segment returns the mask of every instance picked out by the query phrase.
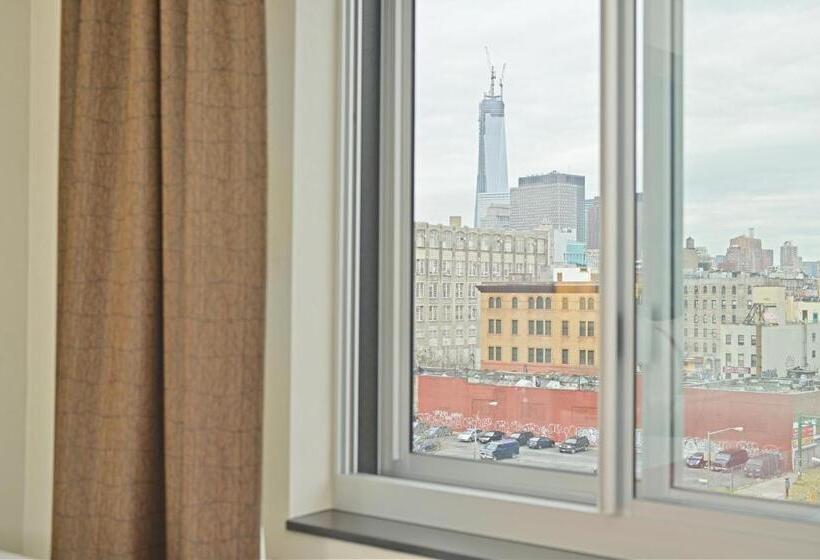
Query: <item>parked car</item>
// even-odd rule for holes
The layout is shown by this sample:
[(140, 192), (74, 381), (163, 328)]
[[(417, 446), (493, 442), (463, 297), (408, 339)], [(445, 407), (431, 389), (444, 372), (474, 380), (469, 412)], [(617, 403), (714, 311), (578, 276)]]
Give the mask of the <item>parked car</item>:
[(718, 453), (714, 458), (710, 467), (712, 471), (729, 471), (742, 466), (749, 460), (748, 453), (743, 449), (732, 449), (730, 450), (724, 450)]
[(481, 459), (485, 459), (498, 460), (508, 458), (512, 458), (519, 455), (520, 445), (517, 440), (511, 439), (503, 439), (499, 441), (493, 441), (481, 447), (480, 454)]
[(690, 455), (686, 458), (686, 466), (690, 468), (702, 468), (706, 467), (706, 463), (705, 454), (702, 452), (698, 452)]
[(527, 444), (529, 448), (533, 449), (537, 449), (550, 448), (555, 446), (555, 441), (550, 438), (541, 436), (543, 437), (532, 437), (528, 440)]
[(518, 432), (512, 433), (509, 437), (518, 441), (520, 445), (527, 445), (530, 438), (534, 437), (534, 433), (530, 431), (525, 431), (523, 432)]
[(478, 438), (479, 442), (484, 444), (488, 443), (492, 441), (498, 441), (504, 438), (505, 433), (500, 431), (488, 431), (482, 433)]
[(576, 453), (580, 451), (586, 451), (589, 447), (589, 441), (587, 437), (583, 436), (578, 436), (569, 438), (562, 442), (558, 447), (560, 453)]
[(780, 466), (780, 456), (775, 453), (765, 453), (751, 458), (744, 464), (744, 472), (747, 477), (758, 478), (770, 478), (779, 475), (781, 471)]
[(477, 440), (481, 435), (483, 431), (475, 429), (471, 429), (460, 433), (456, 439), (460, 442), (473, 442)]
[(445, 426), (436, 426), (429, 429), (426, 433), (426, 437), (431, 438), (438, 438), (445, 437), (451, 435), (451, 430)]

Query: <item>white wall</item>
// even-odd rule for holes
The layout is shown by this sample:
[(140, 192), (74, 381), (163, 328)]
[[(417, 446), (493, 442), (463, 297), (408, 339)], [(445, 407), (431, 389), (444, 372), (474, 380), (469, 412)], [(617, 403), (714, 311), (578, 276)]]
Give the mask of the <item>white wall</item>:
[(27, 280), (28, 244), (27, 240), (28, 190), (29, 60), (29, 6), (27, 2), (6, 0), (0, 3), (0, 36), (2, 43), (0, 50), (0, 192), (2, 196), (0, 203), (0, 550), (22, 551), (22, 540), (25, 467), (25, 435)]

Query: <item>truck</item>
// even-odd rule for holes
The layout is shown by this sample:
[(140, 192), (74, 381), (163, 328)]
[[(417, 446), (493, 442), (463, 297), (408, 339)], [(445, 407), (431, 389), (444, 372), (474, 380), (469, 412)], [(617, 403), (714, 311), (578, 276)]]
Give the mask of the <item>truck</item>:
[(778, 453), (765, 453), (753, 457), (748, 460), (744, 467), (744, 472), (747, 477), (756, 478), (769, 478), (780, 475), (781, 471), (780, 465), (781, 461)]

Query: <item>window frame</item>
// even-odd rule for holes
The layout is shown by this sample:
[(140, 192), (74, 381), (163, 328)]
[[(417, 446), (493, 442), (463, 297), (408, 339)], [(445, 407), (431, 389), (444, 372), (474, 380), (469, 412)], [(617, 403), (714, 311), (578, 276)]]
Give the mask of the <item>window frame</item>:
[[(412, 42), (407, 30), (413, 19), (412, 0), (344, 0), (340, 5), (341, 39), (339, 173), (340, 177), (337, 348), (338, 361), (336, 452), (333, 507), (357, 513), (593, 553), (625, 556), (644, 554), (650, 544), (658, 555), (694, 555), (709, 547), (710, 552), (782, 557), (814, 553), (819, 542), (815, 524), (770, 511), (780, 503), (763, 502), (766, 516), (756, 515), (750, 499), (729, 498), (735, 505), (727, 509), (725, 496), (692, 496), (690, 492), (655, 487), (661, 478), (641, 481), (644, 497), (637, 497), (633, 475), (635, 339), (648, 334), (654, 341), (670, 334), (658, 328), (651, 332), (635, 332), (634, 283), (635, 85), (635, 69), (635, 0), (601, 1), (601, 161), (602, 235), (599, 339), (602, 382), (599, 394), (600, 456), (595, 503), (573, 485), (571, 473), (530, 469), (555, 481), (544, 493), (515, 493), (484, 484), (464, 484), (466, 461), (411, 455), (410, 472), (383, 464), (401, 456), (400, 441), (409, 442), (409, 417), (394, 412), (409, 409), (411, 386), (378, 379), (378, 414), (394, 419), (389, 424), (378, 423), (376, 441), (364, 441), (373, 429), (363, 429), (362, 416), (373, 418), (372, 403), (360, 402), (364, 383), (359, 379), (366, 349), (357, 334), (366, 314), (359, 289), (364, 281), (358, 269), (362, 210), (359, 188), (364, 177), (361, 97), (363, 56), (360, 39), (365, 1), (381, 4), (381, 96), (379, 119), (382, 131), (406, 131), (412, 128), (412, 103), (399, 86), (410, 78)], [(407, 259), (379, 259), (379, 287), (376, 300), (383, 321), (378, 338), (378, 369), (398, 372), (410, 361), (407, 325), (413, 323), (413, 213), (400, 210), (412, 207), (407, 137), (397, 133), (380, 141), (379, 184), (400, 186), (379, 190), (379, 217), (379, 231), (379, 254), (408, 255)], [(680, 24), (681, 0), (652, 0), (643, 20), (649, 33), (645, 40), (648, 62), (666, 78), (679, 69), (680, 38), (674, 23)], [(656, 149), (666, 170), (681, 165), (666, 154), (675, 133), (667, 126)], [(362, 468), (362, 448), (381, 448), (379, 475)], [(492, 478), (510, 476), (510, 466), (479, 465)], [(697, 530), (698, 539), (679, 539), (681, 525)], [(643, 106), (673, 98), (669, 85), (656, 100), (648, 99)], [(418, 476), (432, 458), (436, 476)], [(650, 109), (670, 116), (673, 107), (660, 103)], [(666, 395), (672, 395), (671, 378), (659, 377), (665, 383)], [(657, 354), (664, 360), (674, 356), (673, 347)], [(661, 183), (671, 187), (672, 172)], [(673, 425), (669, 410), (664, 420)], [(544, 531), (560, 525), (561, 531)], [(401, 337), (408, 343), (394, 344)]]

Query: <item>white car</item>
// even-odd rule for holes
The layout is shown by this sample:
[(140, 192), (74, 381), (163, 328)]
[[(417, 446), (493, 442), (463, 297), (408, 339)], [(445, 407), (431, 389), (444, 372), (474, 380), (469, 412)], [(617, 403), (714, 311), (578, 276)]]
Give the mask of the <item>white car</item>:
[(476, 429), (472, 429), (463, 432), (459, 434), (457, 438), (459, 442), (472, 442), (476, 441), (478, 437), (482, 434), (482, 431)]

